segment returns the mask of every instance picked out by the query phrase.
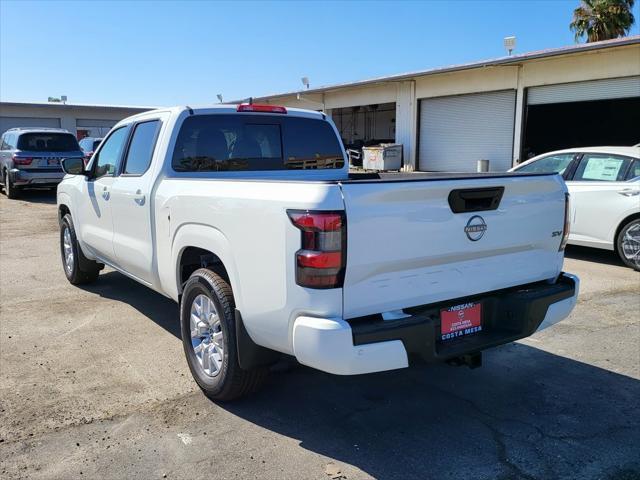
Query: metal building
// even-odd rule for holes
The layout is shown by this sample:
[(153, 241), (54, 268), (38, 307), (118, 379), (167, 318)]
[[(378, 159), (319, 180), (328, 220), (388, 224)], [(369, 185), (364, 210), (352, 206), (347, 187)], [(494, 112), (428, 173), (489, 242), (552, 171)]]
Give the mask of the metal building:
[(254, 98), (258, 102), (323, 110), (333, 118), (346, 145), (359, 145), (392, 140), (404, 145), (404, 163), (425, 171), (474, 171), (478, 160), (489, 160), (491, 171), (504, 170), (534, 155), (561, 148), (592, 145), (632, 145), (640, 142), (640, 35), (619, 39), (526, 53), (471, 63), (324, 87)]
[(0, 102), (0, 134), (10, 128), (19, 127), (47, 127), (64, 128), (77, 135), (79, 139), (87, 136), (96, 137), (103, 137), (119, 120), (135, 114), (155, 108), (156, 107), (137, 107), (125, 106), (48, 103)]

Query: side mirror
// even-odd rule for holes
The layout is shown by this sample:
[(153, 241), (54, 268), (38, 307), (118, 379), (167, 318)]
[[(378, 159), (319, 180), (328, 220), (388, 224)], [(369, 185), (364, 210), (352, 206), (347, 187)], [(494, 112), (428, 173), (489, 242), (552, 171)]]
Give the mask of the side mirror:
[(84, 162), (83, 158), (62, 158), (61, 165), (64, 172), (71, 175), (86, 175), (86, 172), (84, 168)]

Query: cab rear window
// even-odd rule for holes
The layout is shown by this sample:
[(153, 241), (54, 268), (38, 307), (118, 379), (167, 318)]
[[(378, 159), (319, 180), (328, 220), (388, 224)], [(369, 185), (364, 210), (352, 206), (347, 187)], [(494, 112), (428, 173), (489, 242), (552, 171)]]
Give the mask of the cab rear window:
[(339, 169), (344, 167), (344, 160), (340, 143), (332, 127), (328, 121), (279, 115), (269, 115), (216, 114), (191, 116), (185, 119), (179, 132), (172, 158), (173, 169), (177, 171), (254, 171), (310, 169)]
[(19, 138), (17, 148), (21, 150), (36, 152), (55, 152), (76, 151), (80, 150), (77, 140), (72, 134), (60, 133), (23, 133)]

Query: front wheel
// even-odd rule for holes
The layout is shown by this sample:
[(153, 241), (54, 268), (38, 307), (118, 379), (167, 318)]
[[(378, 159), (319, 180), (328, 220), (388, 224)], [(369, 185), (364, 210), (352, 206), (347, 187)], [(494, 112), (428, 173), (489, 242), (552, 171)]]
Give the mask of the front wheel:
[(75, 285), (93, 282), (96, 280), (103, 265), (88, 259), (84, 255), (78, 243), (71, 215), (67, 214), (61, 219), (60, 230), (60, 248), (63, 267), (66, 276), (69, 282)]
[(238, 360), (234, 312), (235, 308), (233, 294), (229, 285), (224, 279), (209, 269), (202, 268), (195, 271), (186, 283), (181, 300), (180, 310), (181, 330), (183, 345), (188, 364), (195, 381), (209, 398), (220, 401), (229, 401), (251, 393), (257, 390), (265, 380), (268, 370), (263, 367), (249, 370), (241, 369)]
[(627, 266), (639, 271), (640, 271), (640, 219), (635, 219), (626, 224), (620, 231), (616, 240), (617, 252), (621, 259)]

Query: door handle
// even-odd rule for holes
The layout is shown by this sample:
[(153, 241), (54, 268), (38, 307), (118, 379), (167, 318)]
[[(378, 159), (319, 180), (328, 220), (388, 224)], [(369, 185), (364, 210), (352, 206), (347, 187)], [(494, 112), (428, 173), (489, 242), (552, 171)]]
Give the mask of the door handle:
[(110, 196), (109, 190), (107, 186), (103, 186), (102, 196), (104, 200), (109, 200), (109, 196)]
[(126, 193), (126, 196), (133, 198), (134, 201), (139, 205), (143, 205), (145, 201), (146, 197), (144, 193), (141, 192), (143, 191), (139, 189), (134, 193)]
[(637, 189), (628, 188), (620, 190), (616, 193), (629, 197), (633, 196), (640, 195), (640, 189)]

